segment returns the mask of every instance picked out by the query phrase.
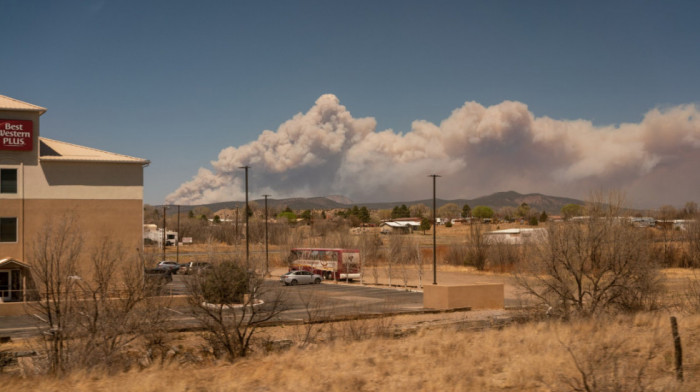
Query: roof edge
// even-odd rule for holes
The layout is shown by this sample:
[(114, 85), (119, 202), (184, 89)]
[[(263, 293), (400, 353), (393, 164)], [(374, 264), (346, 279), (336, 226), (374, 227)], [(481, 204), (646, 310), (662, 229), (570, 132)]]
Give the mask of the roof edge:
[(113, 163), (126, 163), (147, 165), (150, 164), (150, 160), (112, 152), (90, 147), (43, 137), (39, 137), (39, 141), (45, 140), (51, 142), (55, 142), (86, 149), (98, 152), (107, 153), (122, 157), (131, 161), (116, 161), (112, 160), (90, 159), (74, 159), (62, 157), (43, 156), (39, 156), (39, 161), (50, 161), (73, 162), (90, 162)]
[(0, 97), (16, 102), (23, 105), (25, 105), (28, 107), (20, 108), (12, 108), (0, 109), (0, 110), (15, 111), (20, 111), (39, 112), (39, 116), (43, 114), (48, 110), (46, 108), (36, 105), (23, 101), (4, 95), (0, 95)]

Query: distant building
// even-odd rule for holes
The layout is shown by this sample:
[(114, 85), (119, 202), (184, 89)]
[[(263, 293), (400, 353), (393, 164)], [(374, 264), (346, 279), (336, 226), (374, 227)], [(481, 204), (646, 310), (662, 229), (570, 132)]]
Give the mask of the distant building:
[(23, 282), (31, 278), (28, 272), (37, 237), (48, 225), (70, 218), (75, 220), (83, 241), (84, 262), (91, 249), (108, 239), (128, 250), (142, 249), (143, 199), (143, 168), (148, 164), (148, 160), (117, 154), (50, 139), (40, 137), (40, 116), (46, 112), (45, 108), (0, 95), (0, 300), (19, 300)]
[[(143, 237), (145, 242), (150, 242), (149, 245), (157, 245), (158, 247), (162, 247), (163, 239), (163, 229), (158, 227), (154, 224), (144, 224)], [(165, 242), (166, 246), (172, 246), (177, 245), (178, 240), (178, 232), (170, 230), (165, 230)]]
[(396, 220), (392, 221), (387, 221), (380, 224), (380, 232), (383, 234), (409, 234), (416, 230), (420, 230), (420, 222), (412, 220)]
[(640, 227), (653, 227), (656, 225), (656, 221), (654, 218), (650, 217), (633, 217), (632, 216), (631, 221), (635, 226)]
[(538, 243), (547, 239), (547, 231), (543, 228), (514, 228), (512, 229), (507, 229), (488, 232), (484, 234), (485, 241), (490, 244), (498, 244), (519, 245), (531, 243)]

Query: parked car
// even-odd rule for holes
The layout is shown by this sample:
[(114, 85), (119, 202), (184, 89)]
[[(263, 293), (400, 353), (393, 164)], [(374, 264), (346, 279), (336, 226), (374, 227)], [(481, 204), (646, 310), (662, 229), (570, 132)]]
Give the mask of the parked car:
[(168, 261), (164, 260), (164, 261), (159, 262), (156, 268), (165, 270), (169, 271), (173, 274), (177, 274), (177, 273), (180, 268), (180, 266), (177, 262), (173, 261)]
[(204, 272), (212, 268), (211, 264), (207, 262), (190, 262), (181, 265), (179, 271), (180, 273), (187, 274), (199, 274)]
[(297, 270), (288, 272), (280, 277), (280, 281), (286, 285), (309, 284), (320, 284), (322, 280), (321, 276), (317, 274), (314, 274), (308, 271)]

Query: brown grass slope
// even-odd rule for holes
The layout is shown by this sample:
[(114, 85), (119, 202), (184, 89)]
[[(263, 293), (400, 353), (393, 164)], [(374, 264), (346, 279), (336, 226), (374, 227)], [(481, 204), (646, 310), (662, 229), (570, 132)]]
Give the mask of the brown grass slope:
[(377, 338), (361, 341), (341, 341), (266, 355), (256, 355), (230, 364), (193, 365), (177, 363), (114, 375), (75, 373), (61, 379), (44, 377), (23, 379), (6, 375), (0, 377), (0, 391), (36, 390), (41, 391), (231, 391), (239, 390), (262, 391), (394, 391), (398, 390), (451, 391), (568, 391), (588, 389), (598, 391), (695, 391), (700, 389), (700, 315), (687, 315), (679, 317), (684, 353), (685, 383), (675, 381), (672, 343), (668, 315), (663, 313), (581, 320), (565, 323), (554, 321), (537, 322), (483, 331), (475, 331), (452, 326), (439, 329), (423, 330), (412, 336), (401, 338)]

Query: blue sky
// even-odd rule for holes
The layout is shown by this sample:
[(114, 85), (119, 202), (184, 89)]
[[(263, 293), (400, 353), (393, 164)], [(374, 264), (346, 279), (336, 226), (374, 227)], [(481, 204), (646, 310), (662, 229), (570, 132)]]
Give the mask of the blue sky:
[[(153, 162), (145, 171), (145, 203), (159, 204), (203, 167), (208, 168), (226, 146), (239, 147), (256, 141), (263, 130), (277, 131), (280, 125), (298, 113), (306, 113), (324, 93), (334, 94), (354, 118), (374, 117), (377, 132), (390, 129), (397, 134), (411, 133), (414, 119), (439, 124), (469, 100), (488, 107), (507, 101), (523, 102), (534, 116), (563, 120), (585, 119), (596, 127), (641, 122), (649, 110), (699, 102), (700, 37), (698, 2), (621, 1), (617, 2), (503, 1), (378, 1), (20, 1), (1, 1), (0, 46), (0, 93), (48, 108), (42, 119), (42, 136), (149, 159)], [(257, 184), (253, 191), (272, 190), (279, 197), (330, 192), (337, 189), (307, 187), (300, 191)], [(474, 197), (501, 189), (454, 189), (443, 195), (447, 198)], [(375, 201), (381, 194), (364, 193), (353, 196), (358, 201)], [(569, 189), (543, 186), (517, 187), (521, 191)], [(698, 194), (678, 194), (666, 202), (679, 203)], [(565, 196), (585, 197), (580, 189)], [(665, 202), (657, 199), (639, 201), (648, 204)]]

